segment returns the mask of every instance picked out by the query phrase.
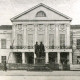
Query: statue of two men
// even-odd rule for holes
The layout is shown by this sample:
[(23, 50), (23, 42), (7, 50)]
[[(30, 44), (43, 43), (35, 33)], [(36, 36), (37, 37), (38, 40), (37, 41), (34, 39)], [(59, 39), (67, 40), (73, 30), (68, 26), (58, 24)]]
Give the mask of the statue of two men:
[(37, 41), (36, 43), (35, 46), (35, 51), (36, 57), (41, 58), (39, 57), (44, 57), (45, 55), (45, 48), (42, 42), (41, 41), (39, 46)]

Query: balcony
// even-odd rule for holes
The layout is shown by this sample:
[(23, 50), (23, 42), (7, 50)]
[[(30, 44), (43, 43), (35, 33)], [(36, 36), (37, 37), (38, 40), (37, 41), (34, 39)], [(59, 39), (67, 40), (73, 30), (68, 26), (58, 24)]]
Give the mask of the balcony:
[[(45, 49), (72, 49), (72, 46), (45, 46)], [(34, 46), (10, 46), (10, 49), (34, 49)], [(80, 49), (80, 46), (77, 47)]]
[(72, 46), (49, 46), (48, 49), (72, 49)]
[(10, 49), (34, 49), (34, 46), (10, 46)]

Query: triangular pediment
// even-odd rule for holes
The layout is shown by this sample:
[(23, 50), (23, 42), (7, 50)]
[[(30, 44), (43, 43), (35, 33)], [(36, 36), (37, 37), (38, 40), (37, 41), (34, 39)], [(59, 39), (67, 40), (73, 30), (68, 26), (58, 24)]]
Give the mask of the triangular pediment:
[[(23, 20), (21, 21), (26, 20), (70, 20), (71, 22), (71, 18), (57, 11), (56, 10), (49, 7), (44, 4), (41, 3), (39, 4), (36, 6), (35, 6), (28, 10), (12, 18), (11, 21), (18, 21)], [(36, 16), (38, 12), (39, 12), (42, 11), (44, 12), (46, 16), (42, 16), (38, 17)], [(42, 15), (43, 15), (43, 14), (42, 13)]]

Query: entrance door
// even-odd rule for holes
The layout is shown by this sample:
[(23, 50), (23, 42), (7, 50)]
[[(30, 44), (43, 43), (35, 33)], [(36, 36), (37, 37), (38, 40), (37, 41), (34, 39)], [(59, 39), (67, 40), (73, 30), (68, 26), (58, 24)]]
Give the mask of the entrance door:
[(55, 52), (49, 52), (49, 63), (57, 64), (55, 63), (57, 63), (57, 53)]
[(30, 52), (27, 52), (26, 55), (26, 59), (28, 60), (26, 60), (28, 64), (33, 64), (34, 62), (34, 53)]
[(17, 52), (16, 54), (15, 52), (16, 63), (22, 63), (22, 53), (21, 52)]
[(63, 52), (60, 54), (60, 58), (62, 59), (60, 59), (62, 67), (62, 70), (69, 70), (70, 69), (70, 65), (67, 63), (69, 62), (68, 57), (69, 53)]

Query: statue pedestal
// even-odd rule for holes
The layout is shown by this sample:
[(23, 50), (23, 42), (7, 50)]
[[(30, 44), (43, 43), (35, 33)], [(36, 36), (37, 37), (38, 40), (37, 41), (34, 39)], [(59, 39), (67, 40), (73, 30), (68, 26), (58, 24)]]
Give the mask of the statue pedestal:
[(45, 58), (35, 58), (35, 64), (38, 65), (44, 65), (45, 63)]
[(46, 66), (45, 62), (45, 58), (41, 58), (43, 57), (39, 58), (35, 58), (35, 64), (33, 65), (31, 69), (28, 70), (30, 71), (51, 71), (51, 69)]

